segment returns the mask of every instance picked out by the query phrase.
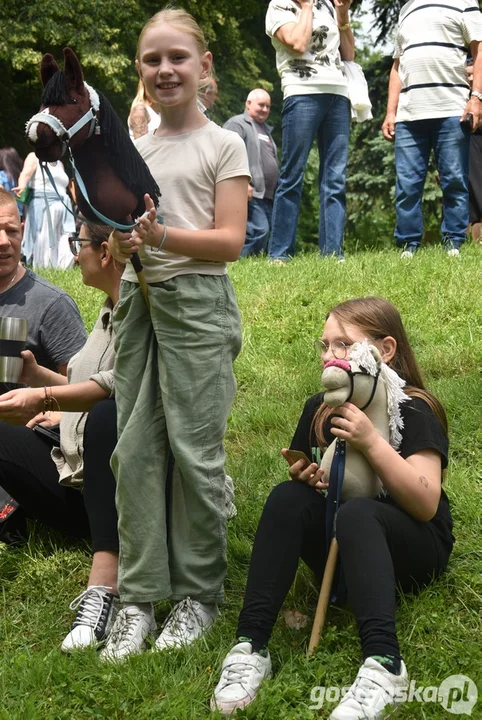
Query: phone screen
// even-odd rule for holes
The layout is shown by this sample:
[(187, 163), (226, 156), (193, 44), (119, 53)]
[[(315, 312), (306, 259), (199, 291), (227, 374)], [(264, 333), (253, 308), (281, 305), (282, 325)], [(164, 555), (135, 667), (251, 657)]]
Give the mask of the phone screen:
[(286, 450), (285, 460), (286, 458), (291, 466), (299, 460), (304, 460), (306, 466), (310, 465), (311, 461), (303, 451), (293, 450)]

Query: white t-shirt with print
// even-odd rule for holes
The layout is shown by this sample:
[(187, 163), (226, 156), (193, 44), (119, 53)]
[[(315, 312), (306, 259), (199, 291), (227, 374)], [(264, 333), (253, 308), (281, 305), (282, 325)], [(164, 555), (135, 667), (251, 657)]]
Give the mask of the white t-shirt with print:
[(396, 116), (396, 122), (460, 116), (469, 98), (470, 89), (466, 69), (467, 49), (472, 41), (482, 41), (482, 15), (475, 0), (437, 0), (436, 4), (427, 3), (427, 0), (409, 0), (401, 10), (395, 44), (394, 58), (399, 58), (399, 74), (402, 84)]
[(276, 32), (284, 25), (298, 21), (301, 14), (301, 7), (292, 0), (271, 0), (266, 15), (266, 33), (271, 37), (276, 53), (277, 70), (280, 76), (284, 99), (292, 95), (329, 93), (342, 95), (348, 97), (347, 81), (343, 73), (339, 49), (340, 43), (340, 33), (336, 20), (334, 8), (332, 12), (330, 0), (315, 0), (313, 7), (313, 29), (310, 45), (302, 55), (292, 51), (275, 37)]
[[(159, 211), (164, 218), (167, 226), (195, 230), (205, 230), (214, 228), (215, 192), (216, 184), (227, 179), (242, 176), (250, 177), (246, 147), (242, 139), (237, 133), (224, 129), (210, 121), (196, 131), (175, 136), (161, 137), (154, 134), (147, 134), (136, 140), (135, 145), (148, 166), (162, 193), (159, 203)], [(162, 250), (158, 251), (146, 246), (140, 246), (139, 255), (148, 283), (162, 282), (179, 275), (196, 273), (208, 275), (222, 275), (226, 273), (226, 263), (197, 259)], [(129, 261), (122, 278), (134, 282), (138, 282), (135, 272)]]

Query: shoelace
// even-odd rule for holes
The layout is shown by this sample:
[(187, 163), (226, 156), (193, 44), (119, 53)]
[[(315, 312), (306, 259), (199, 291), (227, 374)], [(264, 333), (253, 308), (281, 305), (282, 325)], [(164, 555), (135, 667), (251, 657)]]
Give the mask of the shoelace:
[(373, 697), (377, 694), (381, 694), (387, 704), (389, 702), (393, 699), (393, 692), (390, 692), (390, 689), (383, 686), (373, 678), (364, 674), (356, 678), (353, 686), (347, 694), (347, 696), (353, 696), (363, 709), (370, 707)]
[(79, 625), (85, 625), (95, 629), (97, 626), (102, 616), (107, 611), (106, 602), (108, 600), (107, 595), (111, 589), (104, 586), (91, 586), (85, 590), (70, 603), (70, 609), (75, 611), (78, 607), (79, 610), (73, 624), (73, 628)]
[(132, 607), (122, 608), (118, 614), (110, 635), (110, 640), (113, 645), (119, 645), (123, 642), (129, 642), (135, 633), (136, 628), (138, 621), (142, 618), (143, 612)]
[(165, 623), (163, 632), (166, 631), (173, 635), (182, 635), (183, 626), (190, 630), (194, 628), (196, 622), (202, 626), (202, 622), (197, 613), (193, 602), (190, 597), (187, 597), (177, 605), (171, 612), (167, 618)]
[(243, 663), (237, 663), (226, 667), (223, 673), (226, 685), (237, 684), (243, 684), (247, 679), (248, 681), (249, 676), (253, 670), (253, 666)]

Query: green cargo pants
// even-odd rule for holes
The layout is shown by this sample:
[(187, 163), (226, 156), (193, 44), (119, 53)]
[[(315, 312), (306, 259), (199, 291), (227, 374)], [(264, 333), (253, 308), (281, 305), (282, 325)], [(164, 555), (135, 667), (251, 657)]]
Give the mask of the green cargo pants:
[[(232, 366), (241, 346), (240, 318), (233, 289), (229, 277), (191, 274), (149, 286), (150, 313), (137, 284), (123, 281), (114, 320), (116, 337), (115, 392), (118, 416), (118, 443), (112, 457), (112, 466), (117, 482), (116, 501), (119, 520), (120, 557), (119, 562), (119, 592), (123, 602), (147, 602), (167, 598), (177, 601), (189, 596), (207, 604), (222, 601), (226, 564), (225, 457), (223, 442), (227, 420), (236, 387)], [(171, 488), (167, 488), (169, 447), (174, 455), (176, 469)]]

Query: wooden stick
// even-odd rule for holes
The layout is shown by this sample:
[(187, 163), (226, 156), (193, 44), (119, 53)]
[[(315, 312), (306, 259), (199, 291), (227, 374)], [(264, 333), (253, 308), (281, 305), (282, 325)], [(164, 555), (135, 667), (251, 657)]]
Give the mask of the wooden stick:
[(335, 536), (331, 542), (327, 560), (325, 567), (317, 606), (307, 653), (309, 658), (316, 649), (319, 644), (326, 617), (338, 556), (338, 544)]
[(131, 256), (131, 261), (138, 278), (140, 288), (148, 309), (150, 305), (148, 293), (148, 286), (140, 259), (137, 252)]

